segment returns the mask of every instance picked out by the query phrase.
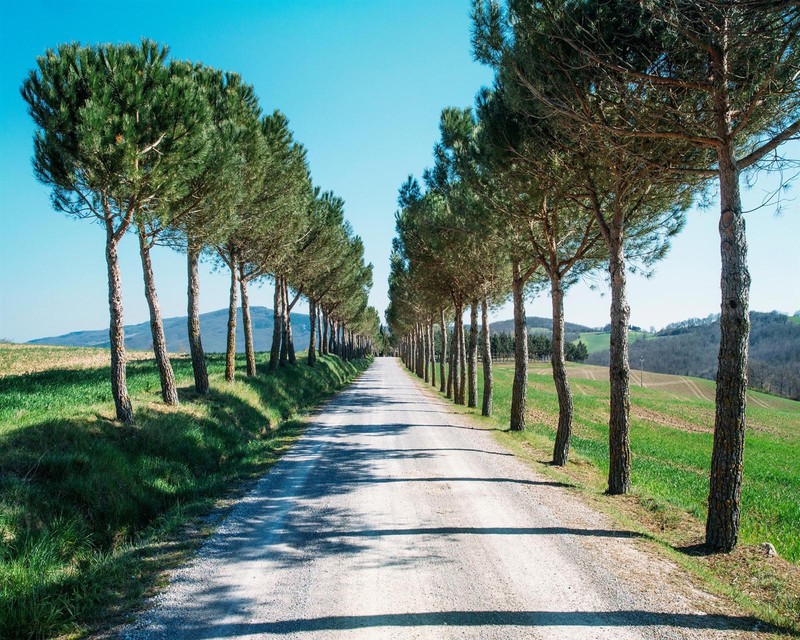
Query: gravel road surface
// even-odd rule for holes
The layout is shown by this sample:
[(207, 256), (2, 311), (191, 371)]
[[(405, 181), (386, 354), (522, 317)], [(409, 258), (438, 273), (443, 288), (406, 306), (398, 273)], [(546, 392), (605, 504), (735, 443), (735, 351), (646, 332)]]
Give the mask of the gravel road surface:
[(247, 639), (279, 636), (301, 639), (466, 638), (525, 639), (755, 638), (754, 620), (741, 616), (706, 613), (720, 610), (717, 600), (693, 588), (677, 566), (653, 554), (634, 534), (615, 528), (608, 519), (584, 505), (570, 490), (536, 473), (440, 400), (422, 391), (394, 359), (379, 358), (358, 380), (329, 403), (290, 452), (241, 501), (188, 565), (172, 574), (169, 587), (150, 602), (150, 608), (120, 634), (125, 638)]

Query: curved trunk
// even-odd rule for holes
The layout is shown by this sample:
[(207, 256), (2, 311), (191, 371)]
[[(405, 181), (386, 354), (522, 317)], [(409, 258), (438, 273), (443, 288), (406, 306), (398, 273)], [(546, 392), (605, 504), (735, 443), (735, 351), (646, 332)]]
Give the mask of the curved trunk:
[(121, 278), (118, 259), (117, 242), (113, 237), (113, 228), (107, 221), (106, 225), (107, 235), (105, 254), (107, 264), (110, 322), (109, 331), (110, 345), (112, 394), (114, 402), (117, 419), (128, 425), (134, 424), (134, 415), (126, 383), (126, 360), (124, 338), (124, 326)]
[[(440, 309), (440, 313), (441, 343), (440, 366), (440, 392), (444, 392), (447, 391), (448, 383), (446, 377), (446, 365), (448, 348), (447, 348), (448, 336), (444, 309)], [(448, 390), (448, 398), (450, 394)]]
[(241, 301), (246, 358), (246, 374), (251, 377), (256, 375), (256, 368), (251, 318), (247, 288), (247, 281), (245, 277), (245, 271), (244, 264), (240, 263), (239, 265)]
[(199, 315), (199, 276), (198, 272), (199, 252), (196, 248), (189, 246), (187, 251), (188, 289), (187, 329), (196, 391), (203, 396), (209, 393), (209, 383), (207, 370), (201, 338), (201, 331)]
[(237, 308), (238, 278), (238, 274), (236, 266), (236, 256), (232, 254), (231, 258), (233, 262), (231, 268), (231, 280), (229, 302), (229, 314), (227, 328), (226, 362), (225, 373), (225, 380), (231, 382), (234, 380), (235, 374), (236, 336)]
[(271, 348), (270, 352), (269, 369), (273, 371), (278, 369), (282, 337), (283, 332), (282, 327), (281, 300), (282, 294), (281, 277), (276, 275), (275, 278), (275, 284), (273, 300), (273, 332)]
[(313, 299), (309, 297), (309, 316), (310, 324), (309, 343), (307, 361), (308, 366), (314, 366), (316, 361), (316, 350), (317, 328), (317, 310), (316, 305)]
[(612, 495), (625, 494), (630, 491), (630, 471), (629, 416), (630, 409), (629, 390), (628, 333), (630, 309), (626, 299), (626, 280), (624, 256), (623, 234), (620, 223), (614, 225), (611, 231), (609, 270), (610, 274), (612, 299), (611, 305), (610, 366), (609, 471), (608, 493)]
[(559, 403), (559, 417), (553, 456), (553, 464), (563, 466), (567, 463), (571, 439), (573, 410), (573, 403), (567, 373), (565, 360), (563, 296), (564, 294), (561, 279), (556, 276), (551, 276), (551, 289), (553, 333), (551, 361), (554, 381)]
[(526, 319), (524, 301), (524, 284), (518, 260), (513, 262), (513, 277), (512, 281), (514, 316), (515, 353), (515, 369), (512, 390), (510, 425), (511, 431), (521, 431), (525, 428), (527, 384), (528, 351)]
[(487, 416), (492, 416), (492, 403), (493, 381), (492, 365), (491, 342), (488, 312), (488, 300), (484, 299), (481, 304), (482, 324), (481, 334), (482, 350), (483, 378), (483, 390), (482, 415)]
[(468, 381), (469, 385), (468, 392), (468, 407), (477, 407), (477, 368), (478, 346), (478, 329), (477, 325), (478, 309), (478, 301), (473, 299), (470, 309), (470, 327), (468, 351)]
[(166, 404), (174, 406), (178, 404), (178, 395), (173, 370), (169, 359), (154, 278), (150, 253), (150, 247), (147, 240), (144, 225), (139, 224), (138, 231), (140, 254), (143, 271), (145, 295), (148, 304), (153, 350), (159, 372), (162, 398)]
[(721, 291), (720, 342), (717, 373), (715, 425), (706, 529), (706, 545), (714, 550), (729, 551), (736, 546), (739, 531), (746, 409), (747, 369), (749, 330), (749, 299), (750, 277), (747, 266), (747, 244), (740, 197), (739, 170), (731, 148), (721, 148), (718, 153), (720, 184), (721, 214), (719, 224), (722, 266), (721, 277)]

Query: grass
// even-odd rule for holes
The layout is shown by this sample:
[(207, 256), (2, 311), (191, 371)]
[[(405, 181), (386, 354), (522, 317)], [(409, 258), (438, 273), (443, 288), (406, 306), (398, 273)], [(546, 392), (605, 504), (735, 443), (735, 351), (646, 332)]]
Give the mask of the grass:
[[(586, 344), (588, 352), (591, 353), (606, 351), (610, 348), (610, 332), (585, 332), (579, 334), (579, 340)], [(629, 331), (628, 336), (629, 342), (633, 343), (641, 339), (653, 339), (656, 337), (646, 332), (636, 331)]]
[[(674, 377), (674, 384), (667, 384), (667, 377), (659, 374), (644, 381), (654, 388), (631, 386), (631, 438), (633, 495), (629, 497), (604, 496), (608, 469), (608, 394), (607, 369), (569, 364), (574, 405), (574, 431), (569, 465), (564, 469), (549, 466), (559, 411), (549, 363), (530, 363), (527, 402), (527, 429), (523, 432), (498, 432), (497, 437), (517, 454), (535, 464), (543, 472), (573, 483), (601, 508), (610, 512), (630, 526), (631, 521), (666, 547), (676, 560), (765, 619), (800, 633), (800, 467), (800, 403), (749, 391), (740, 545), (734, 554), (697, 557), (691, 555), (703, 538), (714, 419), (713, 381)], [(508, 426), (514, 365), (500, 364), (494, 366), (494, 415), (489, 424)], [(767, 558), (757, 545), (772, 542), (781, 558)]]
[(106, 351), (93, 349), (0, 345), (0, 637), (10, 639), (84, 635), (90, 628), (124, 613), (157, 583), (159, 572), (182, 559), (203, 526), (190, 524), (247, 479), (263, 474), (303, 431), (302, 416), (365, 368), (367, 361), (345, 363), (334, 357), (322, 357), (314, 370), (302, 364), (267, 374), (264, 356), (259, 356), (259, 375), (251, 380), (241, 375), (233, 385), (223, 382), (223, 356), (208, 356), (212, 392), (205, 398), (193, 394), (191, 362), (187, 357), (172, 358), (182, 404), (174, 409), (160, 403), (160, 387), (154, 362), (141, 356), (128, 364), (128, 384), (136, 411), (136, 427), (125, 427), (114, 421)]

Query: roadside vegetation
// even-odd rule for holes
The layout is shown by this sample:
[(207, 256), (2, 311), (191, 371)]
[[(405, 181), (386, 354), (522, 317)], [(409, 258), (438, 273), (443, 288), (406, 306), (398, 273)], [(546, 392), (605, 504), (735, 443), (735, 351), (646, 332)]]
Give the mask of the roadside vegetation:
[(245, 481), (263, 474), (303, 431), (303, 416), (366, 368), (369, 359), (343, 360), (335, 356), (320, 356), (314, 368), (303, 365), (268, 372), (268, 354), (257, 354), (255, 375), (230, 383), (224, 381), (225, 355), (207, 355), (210, 387), (207, 395), (194, 391), (192, 362), (188, 356), (171, 356), (180, 404), (174, 408), (161, 402), (159, 371), (150, 353), (135, 353), (128, 367), (129, 390), (136, 407), (136, 427), (116, 421), (110, 386), (108, 350), (6, 345), (0, 346), (0, 637), (12, 639), (81, 635), (94, 624), (125, 614), (157, 584), (164, 570), (184, 559), (204, 526), (199, 517)]
[[(563, 467), (549, 464), (558, 418), (558, 403), (547, 363), (531, 363), (528, 387), (527, 429), (521, 433), (506, 429), (510, 410), (514, 368), (508, 364), (494, 365), (494, 416), (483, 419), (482, 426), (494, 429), (497, 439), (540, 471), (572, 486), (593, 504), (616, 519), (622, 527), (631, 528), (662, 544), (669, 556), (707, 583), (712, 590), (726, 595), (762, 619), (784, 629), (800, 633), (800, 483), (795, 462), (800, 454), (800, 403), (752, 391), (748, 408), (748, 426), (742, 502), (741, 544), (733, 554), (707, 554), (702, 546), (713, 432), (714, 382), (645, 372), (645, 386), (631, 386), (631, 448), (633, 459), (632, 491), (624, 500), (606, 494), (604, 482), (607, 472), (608, 368), (589, 365), (568, 364), (575, 397), (575, 427), (571, 460)], [(773, 544), (778, 556), (770, 556), (764, 542)]]

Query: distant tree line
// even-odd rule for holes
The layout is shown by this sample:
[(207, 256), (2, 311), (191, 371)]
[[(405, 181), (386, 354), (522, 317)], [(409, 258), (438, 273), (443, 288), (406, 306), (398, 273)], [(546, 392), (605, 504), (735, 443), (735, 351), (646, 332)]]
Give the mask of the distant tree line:
[[(552, 304), (552, 371), (560, 409), (552, 462), (567, 463), (574, 407), (565, 365), (563, 292), (585, 274), (604, 272), (611, 287), (609, 375), (609, 494), (627, 494), (631, 490), (629, 320), (626, 279), (631, 270), (647, 270), (668, 251), (670, 239), (683, 228), (686, 208), (712, 187), (719, 193), (720, 308), (715, 422), (705, 542), (713, 550), (732, 550), (738, 538), (746, 413), (750, 282), (740, 184), (745, 169), (781, 165), (780, 145), (800, 133), (800, 7), (789, 1), (724, 2), (704, 0), (541, 2), (472, 0), (473, 56), (494, 70), (493, 85), (480, 91), (475, 109), (449, 107), (442, 111), (432, 167), (418, 180), (411, 176), (400, 186), (386, 319), (403, 359), (420, 376), (435, 383), (435, 364), (438, 359), (441, 389), (458, 403), (477, 406), (476, 370), (479, 350), (484, 366), (484, 414), (491, 412), (491, 346), (487, 308), (513, 299), (515, 364), (509, 428), (525, 429), (528, 349), (525, 299), (548, 289)], [(465, 334), (463, 316), (469, 310), (469, 338)], [(436, 351), (435, 324), (444, 339)], [(478, 313), (484, 330), (477, 336)]]
[(167, 351), (151, 256), (152, 247), (165, 244), (187, 255), (188, 331), (196, 391), (206, 395), (209, 385), (200, 331), (198, 261), (203, 254), (231, 273), (225, 379), (233, 382), (235, 370), (237, 306), (242, 304), (247, 376), (256, 376), (248, 286), (269, 279), (275, 283), (274, 328), (269, 369), (296, 363), (290, 313), (302, 294), (309, 302), (312, 335), (307, 361), (313, 367), (318, 352), (349, 358), (370, 353), (379, 325), (378, 313), (366, 301), (372, 282), (372, 266), (364, 262), (363, 243), (343, 217), (343, 200), (313, 186), (304, 147), (295, 140), (286, 117), (278, 111), (262, 114), (254, 89), (237, 75), (200, 64), (168, 59), (168, 48), (144, 39), (141, 44), (95, 45), (63, 44), (40, 57), (20, 89), (36, 127), (34, 142), (34, 170), (37, 178), (51, 189), (53, 207), (67, 215), (98, 222), (104, 230), (110, 313), (111, 383), (117, 419), (132, 425), (135, 416), (127, 390), (122, 293), (118, 251), (121, 238), (130, 232), (137, 236), (155, 355), (164, 403), (178, 404), (177, 388)]
[[(540, 333), (528, 333), (528, 359), (545, 360), (551, 359), (553, 352), (553, 341), (547, 336)], [(498, 358), (513, 358), (515, 351), (515, 338), (513, 334), (506, 332), (500, 332), (491, 334), (491, 352)], [(587, 346), (581, 341), (574, 343), (570, 341), (565, 343), (565, 356), (567, 361), (582, 362), (586, 360), (589, 354)]]

